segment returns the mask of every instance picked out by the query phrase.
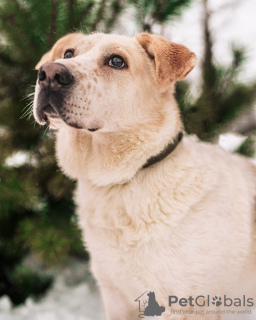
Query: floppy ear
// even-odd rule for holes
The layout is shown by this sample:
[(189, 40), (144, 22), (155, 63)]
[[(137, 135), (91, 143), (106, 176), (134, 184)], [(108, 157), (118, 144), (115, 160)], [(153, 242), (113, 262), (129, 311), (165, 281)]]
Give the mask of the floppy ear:
[(72, 33), (65, 36), (59, 39), (54, 45), (51, 50), (44, 54), (41, 59), (37, 64), (35, 68), (36, 69), (38, 70), (41, 66), (47, 62), (54, 61), (54, 60), (63, 58), (64, 52), (68, 49), (74, 49), (73, 47), (76, 43), (83, 35), (84, 34), (77, 32), (79, 33)]
[(155, 60), (156, 74), (159, 83), (164, 86), (169, 84), (177, 80), (181, 80), (185, 78), (189, 72), (193, 69), (197, 61), (196, 55), (187, 48), (185, 46), (171, 42), (170, 42), (159, 36), (144, 33), (136, 35), (136, 38), (140, 44), (145, 50), (149, 56)]

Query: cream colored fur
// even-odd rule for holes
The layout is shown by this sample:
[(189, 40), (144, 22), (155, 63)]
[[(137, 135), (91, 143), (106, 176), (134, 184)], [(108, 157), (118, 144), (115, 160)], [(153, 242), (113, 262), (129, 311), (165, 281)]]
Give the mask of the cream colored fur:
[[(138, 318), (138, 305), (134, 300), (146, 290), (154, 291), (159, 305), (167, 307), (161, 319), (200, 320), (220, 319), (219, 315), (181, 315), (171, 316), (168, 306), (168, 295), (183, 297), (202, 295), (228, 295), (232, 297), (251, 296), (256, 303), (256, 229), (255, 200), (256, 190), (255, 181), (256, 171), (254, 166), (244, 158), (227, 153), (217, 146), (194, 141), (188, 137), (184, 138), (170, 155), (158, 163), (146, 169), (140, 169), (150, 157), (159, 153), (178, 133), (182, 127), (177, 105), (173, 96), (173, 74), (180, 74), (176, 78), (182, 79), (195, 65), (195, 56), (184, 47), (179, 47), (155, 36), (141, 35), (134, 38), (100, 34), (89, 35), (75, 34), (62, 39), (56, 45), (40, 62), (38, 66), (50, 61), (56, 61), (67, 66), (76, 79), (76, 84), (64, 102), (81, 114), (74, 119), (81, 122), (85, 129), (72, 128), (59, 119), (49, 119), (52, 126), (56, 128), (58, 162), (65, 173), (78, 181), (75, 197), (78, 208), (78, 214), (86, 246), (91, 254), (92, 271), (100, 286), (107, 320), (133, 320)], [(111, 50), (125, 55), (128, 61), (128, 70), (114, 70), (110, 67), (101, 65), (102, 55)], [(63, 59), (64, 50), (74, 47), (78, 55), (70, 59)], [(34, 106), (37, 109), (37, 96), (40, 89), (37, 84)], [(94, 132), (86, 130), (93, 126), (100, 129)], [(169, 55), (169, 51), (174, 46), (175, 50)], [(178, 60), (180, 55), (184, 60)]]

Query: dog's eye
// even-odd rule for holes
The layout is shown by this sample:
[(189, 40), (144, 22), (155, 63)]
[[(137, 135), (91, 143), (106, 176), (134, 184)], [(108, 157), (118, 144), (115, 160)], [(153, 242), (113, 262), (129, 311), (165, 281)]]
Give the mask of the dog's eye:
[(68, 59), (73, 57), (74, 55), (74, 50), (73, 49), (69, 49), (65, 51), (64, 55), (64, 59)]
[(116, 56), (111, 57), (109, 60), (108, 65), (111, 67), (118, 69), (122, 69), (126, 67), (127, 66), (124, 60), (121, 56), (116, 55)]

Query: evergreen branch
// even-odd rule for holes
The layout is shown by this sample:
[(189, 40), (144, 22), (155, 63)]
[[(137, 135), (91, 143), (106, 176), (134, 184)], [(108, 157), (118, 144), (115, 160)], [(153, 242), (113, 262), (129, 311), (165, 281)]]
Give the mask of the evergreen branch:
[(204, 82), (204, 90), (206, 91), (210, 90), (210, 88), (214, 86), (216, 73), (212, 62), (213, 60), (213, 51), (212, 46), (213, 48), (212, 38), (209, 25), (210, 14), (208, 8), (208, 0), (203, 0), (204, 16), (203, 24), (204, 40), (204, 54), (202, 68), (202, 75)]
[(17, 63), (10, 55), (5, 53), (6, 52), (0, 51), (0, 59), (2, 63), (6, 66), (12, 67), (16, 65), (17, 65)]
[(220, 101), (219, 112), (219, 120), (220, 118), (222, 123), (225, 123), (235, 118), (239, 115), (240, 115), (242, 111), (251, 107), (256, 98), (256, 83), (252, 83), (254, 84), (248, 86), (248, 85), (241, 84), (237, 83), (239, 84), (234, 85), (231, 92), (229, 91), (224, 100)]
[(58, 0), (51, 0), (51, 13), (50, 24), (48, 40), (48, 47), (51, 48), (54, 44), (56, 41), (57, 22), (58, 11), (59, 7)]
[(106, 0), (101, 0), (100, 4), (96, 13), (94, 20), (91, 24), (90, 27), (92, 31), (96, 30), (97, 27), (100, 22), (104, 19), (105, 7)]
[(67, 3), (67, 29), (71, 29), (74, 25), (75, 12), (75, 8), (77, 4), (77, 1), (75, 0), (68, 0)]
[[(24, 53), (33, 51), (35, 53), (39, 51), (37, 47), (30, 37), (31, 31), (30, 27), (26, 20), (23, 20), (26, 16), (30, 14), (17, 0), (12, 0), (14, 6), (8, 6), (5, 2), (5, 5), (0, 13), (0, 24), (2, 23), (2, 29), (6, 35), (9, 41), (11, 41), (15, 44), (17, 44), (16, 52), (22, 51), (21, 56), (24, 56)], [(10, 25), (7, 29), (4, 24)], [(28, 50), (29, 47), (32, 50)]]
[(90, 12), (94, 6), (94, 0), (90, 0), (92, 1), (88, 1), (87, 5), (84, 9), (84, 10), (81, 11), (80, 22), (81, 24), (85, 22), (84, 21), (87, 17)]
[(178, 16), (181, 15), (182, 10), (181, 9), (187, 6), (191, 3), (191, 0), (177, 0), (167, 1), (163, 0), (159, 1), (157, 0), (153, 0), (154, 6), (154, 10), (152, 15), (155, 20), (160, 23), (163, 23), (167, 21), (172, 17)]

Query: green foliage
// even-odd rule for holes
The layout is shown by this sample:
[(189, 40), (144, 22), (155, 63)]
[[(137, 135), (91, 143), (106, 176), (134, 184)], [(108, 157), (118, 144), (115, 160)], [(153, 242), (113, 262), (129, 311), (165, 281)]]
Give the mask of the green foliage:
[(244, 155), (242, 156), (251, 157), (255, 157), (256, 144), (255, 135), (255, 130), (253, 130), (247, 134), (249, 135), (249, 136), (239, 149), (238, 151), (237, 149), (237, 153)]
[(213, 39), (209, 25), (212, 13), (208, 7), (208, 0), (202, 0), (204, 12), (202, 21), (204, 41), (204, 54), (201, 67), (201, 92), (196, 98), (192, 98), (189, 94), (189, 85), (186, 83), (177, 84), (177, 97), (183, 117), (186, 131), (197, 135), (200, 139), (207, 140), (211, 140), (215, 138), (221, 133), (226, 131), (226, 127), (229, 122), (239, 117), (244, 112), (252, 106), (256, 99), (256, 81), (246, 84), (239, 80), (240, 75), (243, 70), (244, 63), (246, 59), (245, 49), (234, 46), (232, 48), (232, 60), (230, 64), (225, 66), (221, 65), (214, 60), (213, 47)]
[(54, 212), (51, 210), (48, 215), (40, 216), (39, 218), (29, 219), (25, 219), (19, 224), (19, 228), (17, 234), (17, 238), (19, 242), (23, 243), (25, 247), (36, 253), (42, 261), (47, 265), (53, 265), (65, 261), (71, 253), (72, 254), (78, 256), (83, 252), (83, 246), (81, 241), (82, 237), (81, 232), (74, 223), (70, 223), (64, 219), (59, 219), (57, 215), (64, 214), (63, 210), (68, 210), (73, 213), (72, 208), (68, 207), (66, 208), (59, 208), (58, 212)]
[(9, 296), (14, 306), (25, 302), (26, 299), (31, 295), (36, 299), (40, 298), (50, 287), (52, 283), (52, 278), (46, 274), (38, 276), (39, 274), (23, 266), (20, 266), (8, 272), (9, 278), (9, 286), (7, 290)]
[[(32, 208), (35, 204), (37, 191), (35, 187), (33, 191), (30, 189), (29, 180), (25, 179), (18, 171), (9, 169), (11, 168), (0, 167), (0, 175), (1, 179), (0, 190), (0, 207), (1, 213), (0, 220), (7, 216), (11, 210), (20, 210), (25, 206), (27, 209)], [(34, 196), (32, 198), (30, 191), (32, 191)]]
[(172, 18), (179, 17), (182, 13), (184, 9), (189, 6), (192, 0), (168, 0), (170, 1), (162, 0), (139, 0), (137, 1), (133, 0), (129, 0), (130, 3), (136, 6), (136, 19), (138, 24), (143, 31), (151, 32), (152, 26), (156, 23), (163, 24), (167, 22)]
[(211, 59), (209, 64), (203, 63), (202, 70), (202, 90), (198, 97), (193, 99), (189, 93), (190, 89), (189, 84), (185, 82), (177, 84), (176, 90), (176, 94), (181, 110), (185, 126), (186, 132), (196, 134), (201, 140), (211, 140), (223, 132), (225, 132), (226, 125), (232, 120), (236, 119), (245, 111), (250, 108), (253, 103), (256, 99), (256, 81), (248, 84), (239, 81), (239, 77), (245, 60), (245, 49), (233, 48), (232, 53), (233, 58), (231, 64), (227, 66), (223, 66), (218, 64)]

